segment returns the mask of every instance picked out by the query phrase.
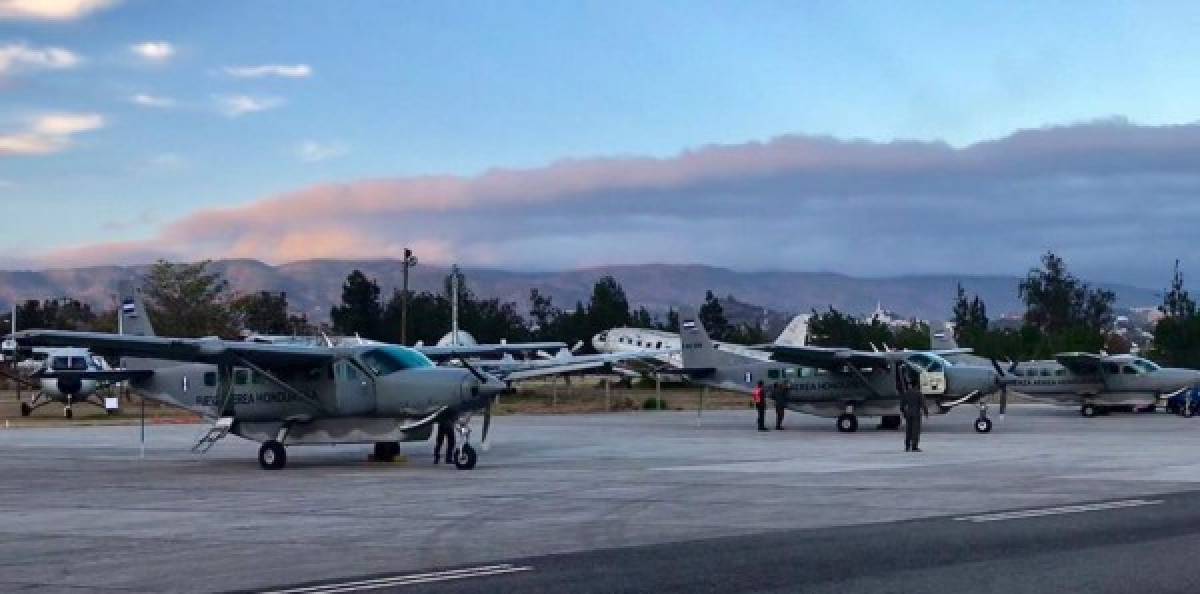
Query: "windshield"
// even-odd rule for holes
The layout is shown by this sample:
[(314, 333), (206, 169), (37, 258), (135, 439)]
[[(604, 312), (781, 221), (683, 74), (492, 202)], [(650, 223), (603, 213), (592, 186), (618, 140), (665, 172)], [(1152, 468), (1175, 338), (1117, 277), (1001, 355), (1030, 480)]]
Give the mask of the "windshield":
[(908, 358), (908, 362), (926, 371), (939, 372), (952, 365), (950, 362), (935, 354), (929, 353), (919, 353)]
[(1151, 361), (1142, 358), (1138, 358), (1133, 361), (1134, 365), (1147, 372), (1151, 372), (1159, 370), (1161, 368), (1159, 366)]
[(378, 376), (385, 376), (405, 369), (424, 368), (435, 366), (424, 354), (411, 349), (395, 346), (367, 350), (360, 357), (363, 364), (373, 373)]

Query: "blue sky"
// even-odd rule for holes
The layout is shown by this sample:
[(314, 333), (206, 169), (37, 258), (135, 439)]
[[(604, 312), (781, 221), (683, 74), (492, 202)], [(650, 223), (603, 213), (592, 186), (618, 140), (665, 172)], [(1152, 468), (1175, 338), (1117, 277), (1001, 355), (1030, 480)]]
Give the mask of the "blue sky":
[[(959, 148), (1029, 129), (1119, 116), (1148, 127), (1200, 120), (1195, 56), (1200, 55), (1200, 10), (1195, 3), (907, 2), (399, 2), (75, 0), (102, 5), (52, 20), (6, 10), (13, 0), (0, 0), (0, 46), (35, 51), (59, 48), (78, 58), (71, 67), (0, 66), (0, 138), (21, 134), (46, 114), (84, 114), (102, 117), (102, 126), (56, 137), (54, 150), (39, 155), (0, 154), (0, 202), (29, 221), (56, 220), (50, 228), (6, 216), (0, 246), (14, 261), (66, 247), (159, 239), (165, 227), (205, 208), (242, 206), (315, 185), (448, 174), (474, 176), (493, 168), (535, 169), (564, 159), (636, 156), (668, 158), (709, 145), (763, 141), (789, 134), (887, 142), (897, 139), (944, 141)], [(226, 68), (303, 67), (307, 76), (234, 77)], [(170, 56), (148, 59), (130, 49), (141, 42), (169, 43)], [(221, 102), (239, 96), (264, 109), (231, 117)], [(539, 262), (535, 257), (519, 264), (548, 267), (571, 264), (569, 258)], [(130, 100), (138, 94), (170, 106), (147, 107)]]

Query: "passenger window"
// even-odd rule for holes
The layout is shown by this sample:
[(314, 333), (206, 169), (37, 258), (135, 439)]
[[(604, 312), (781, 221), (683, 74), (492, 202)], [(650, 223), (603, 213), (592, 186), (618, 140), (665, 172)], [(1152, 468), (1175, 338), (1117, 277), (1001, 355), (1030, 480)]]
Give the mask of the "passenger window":
[(768, 369), (768, 379), (780, 379), (780, 369)]
[(215, 387), (217, 383), (217, 376), (216, 372), (205, 372), (203, 378), (203, 382), (206, 387)]
[(658, 343), (657, 341), (655, 348), (657, 349), (661, 349), (662, 347), (662, 343), (660, 340)]
[(234, 385), (244, 385), (248, 384), (249, 374), (248, 370), (244, 369), (234, 369)]
[(1126, 375), (1137, 375), (1137, 370), (1133, 367), (1128, 365), (1124, 365), (1122, 369), (1122, 373)]
[(1047, 368), (1043, 368), (1040, 373), (1042, 377), (1047, 377), (1051, 376), (1051, 371)]

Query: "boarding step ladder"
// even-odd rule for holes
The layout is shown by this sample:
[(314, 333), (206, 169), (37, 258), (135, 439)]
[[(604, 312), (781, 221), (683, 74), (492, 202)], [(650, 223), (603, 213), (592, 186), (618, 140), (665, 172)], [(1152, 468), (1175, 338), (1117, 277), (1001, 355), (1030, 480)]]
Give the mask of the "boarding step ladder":
[(204, 454), (214, 446), (216, 442), (225, 437), (230, 431), (234, 423), (234, 417), (228, 416), (224, 416), (217, 419), (207, 432), (190, 450), (194, 453)]

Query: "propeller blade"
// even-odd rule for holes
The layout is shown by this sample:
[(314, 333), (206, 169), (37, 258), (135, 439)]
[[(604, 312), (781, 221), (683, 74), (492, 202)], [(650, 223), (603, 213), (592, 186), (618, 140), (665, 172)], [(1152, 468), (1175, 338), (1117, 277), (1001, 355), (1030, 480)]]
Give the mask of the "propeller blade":
[(1003, 370), (996, 359), (992, 358), (990, 360), (993, 367), (997, 373), (1002, 379), (1006, 374), (1004, 370)]
[(1008, 392), (1007, 383), (1003, 383), (1001, 387), (1001, 393), (1000, 400), (999, 413), (1002, 420), (1005, 414), (1008, 401)]
[(487, 452), (489, 448), (489, 441), (488, 441), (492, 416), (492, 401), (489, 401), (484, 411), (484, 416), (481, 440), (481, 447), (484, 452)]

